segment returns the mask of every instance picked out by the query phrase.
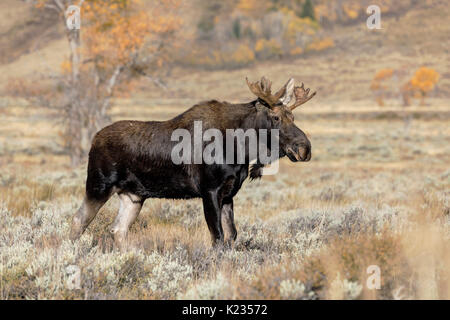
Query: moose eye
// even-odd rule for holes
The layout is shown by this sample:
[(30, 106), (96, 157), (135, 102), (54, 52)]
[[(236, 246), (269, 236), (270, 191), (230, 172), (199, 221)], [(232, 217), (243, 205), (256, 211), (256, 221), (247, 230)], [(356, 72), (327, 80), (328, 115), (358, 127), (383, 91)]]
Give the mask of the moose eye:
[(279, 117), (278, 116), (274, 116), (273, 118), (275, 121), (279, 121)]

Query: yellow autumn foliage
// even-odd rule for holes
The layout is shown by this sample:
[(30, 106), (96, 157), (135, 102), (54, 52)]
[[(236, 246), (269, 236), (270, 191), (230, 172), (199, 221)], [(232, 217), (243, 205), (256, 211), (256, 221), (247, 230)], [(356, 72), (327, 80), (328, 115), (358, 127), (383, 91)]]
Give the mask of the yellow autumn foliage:
[(391, 68), (385, 68), (387, 69), (383, 69), (377, 72), (374, 78), (375, 81), (379, 81), (384, 80), (389, 78), (393, 76), (394, 70)]
[(308, 17), (304, 18), (301, 18), (296, 15), (294, 11), (287, 8), (282, 8), (280, 11), (284, 14), (288, 22), (284, 37), (285, 36), (293, 45), (292, 41), (294, 41), (298, 33), (306, 34), (311, 36), (315, 34), (319, 28), (318, 22), (312, 20)]
[(263, 38), (258, 40), (255, 45), (255, 51), (259, 56), (266, 57), (270, 57), (283, 54), (282, 53), (282, 49), (280, 44), (274, 39), (272, 39), (268, 40)]
[(233, 53), (231, 56), (232, 61), (231, 62), (238, 65), (244, 65), (254, 61), (255, 57), (254, 53), (249, 46), (245, 44), (242, 44), (238, 46), (238, 47)]
[(420, 67), (415, 73), (413, 77), (410, 82), (413, 88), (419, 90), (423, 93), (426, 93), (432, 90), (437, 82), (438, 82), (440, 76), (438, 72), (437, 72), (433, 69), (425, 67)]
[(150, 39), (154, 36), (160, 34), (176, 29), (180, 25), (180, 20), (176, 17), (162, 13), (162, 8), (150, 16), (145, 10), (138, 10), (139, 1), (135, 0), (116, 1), (98, 0), (85, 3), (82, 8), (82, 15), (87, 22), (83, 33), (84, 37), (85, 45), (84, 49), (87, 56), (96, 57), (96, 61), (103, 67), (106, 68), (110, 65), (122, 65), (127, 64), (134, 55), (142, 46), (145, 40)]
[(377, 72), (372, 81), (371, 86), (371, 90), (379, 90), (383, 88), (385, 87), (382, 84), (383, 81), (388, 79), (392, 77), (394, 73), (394, 70), (390, 68), (385, 68), (387, 69), (382, 69)]
[(323, 17), (327, 17), (329, 14), (327, 8), (327, 6), (323, 4), (319, 4), (314, 6), (314, 14), (317, 20), (321, 20)]
[[(153, 5), (151, 12), (142, 9), (142, 1), (138, 0), (86, 0), (81, 4), (82, 30), (82, 41), (81, 52), (85, 59), (96, 62), (97, 67), (105, 69), (112, 69), (119, 65), (126, 65), (134, 58), (137, 51), (143, 48), (145, 42), (162, 36), (179, 28), (181, 24), (181, 18), (173, 14), (171, 9), (175, 8), (180, 4), (175, 0), (160, 0)], [(36, 7), (41, 8), (47, 4), (48, 0), (37, 0)], [(66, 73), (71, 67), (67, 62), (63, 62), (61, 69)], [(160, 49), (150, 47), (145, 49), (151, 53)], [(161, 60), (155, 62), (161, 65)]]
[(307, 50), (312, 51), (321, 51), (335, 46), (334, 40), (331, 38), (328, 37), (326, 38), (314, 41), (307, 46)]
[(61, 67), (61, 72), (64, 74), (70, 74), (72, 71), (72, 65), (70, 60), (64, 60), (61, 64), (60, 69)]
[(394, 69), (390, 68), (386, 68), (378, 71), (375, 75), (371, 83), (370, 89), (375, 92), (376, 98), (375, 96), (376, 101), (379, 106), (384, 106), (384, 102), (383, 98), (386, 93), (387, 86), (384, 82), (391, 78), (394, 74)]
[(295, 47), (293, 48), (289, 51), (290, 55), (294, 56), (299, 55), (303, 53), (303, 49), (300, 47)]
[[(411, 98), (416, 98), (420, 99), (420, 105), (425, 105), (425, 98), (428, 92), (434, 88), (439, 79), (439, 73), (433, 69), (425, 67), (420, 67), (414, 74), (412, 78), (398, 88), (403, 101), (403, 105), (406, 106), (410, 105)], [(386, 68), (377, 72), (372, 81), (370, 88), (374, 93), (378, 104), (383, 106), (383, 98), (389, 89), (388, 81), (395, 74), (395, 70), (391, 68)]]
[(348, 3), (350, 4), (345, 4), (343, 7), (343, 9), (345, 13), (350, 20), (353, 20), (359, 17), (359, 12), (361, 9), (361, 7), (359, 3)]
[(268, 8), (268, 3), (264, 0), (239, 0), (238, 4), (237, 4), (236, 8), (242, 11), (246, 14), (252, 15), (259, 12), (264, 11)]

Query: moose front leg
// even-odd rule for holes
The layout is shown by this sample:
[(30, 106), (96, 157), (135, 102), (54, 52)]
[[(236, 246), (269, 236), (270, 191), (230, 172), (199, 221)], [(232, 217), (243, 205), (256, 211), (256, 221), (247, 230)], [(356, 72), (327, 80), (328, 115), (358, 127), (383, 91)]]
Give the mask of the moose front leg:
[(225, 236), (225, 243), (231, 247), (237, 236), (237, 232), (236, 227), (234, 222), (234, 218), (233, 199), (226, 199), (228, 200), (224, 200), (224, 201), (221, 212), (221, 217), (223, 226), (225, 230), (226, 235)]
[(221, 210), (217, 191), (208, 191), (202, 197), (203, 201), (203, 205), (205, 217), (211, 236), (212, 241), (212, 245), (215, 246), (219, 244), (223, 244), (224, 237), (221, 220)]

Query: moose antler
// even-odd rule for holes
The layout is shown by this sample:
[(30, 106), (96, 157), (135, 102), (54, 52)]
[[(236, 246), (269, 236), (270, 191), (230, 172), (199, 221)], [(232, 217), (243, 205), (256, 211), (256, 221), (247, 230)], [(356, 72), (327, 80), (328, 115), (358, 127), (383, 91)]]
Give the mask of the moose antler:
[(276, 95), (272, 95), (271, 90), (271, 88), (272, 82), (265, 77), (263, 76), (260, 81), (253, 82), (249, 82), (248, 78), (246, 76), (246, 81), (249, 88), (251, 92), (257, 96), (259, 98), (265, 101), (269, 104), (271, 105), (277, 103), (279, 99), (278, 95), (278, 91)]
[(260, 81), (250, 82), (246, 76), (246, 81), (248, 86), (252, 93), (256, 95), (259, 98), (267, 102), (270, 106), (272, 108), (280, 102), (286, 105), (290, 102), (292, 95), (292, 89), (294, 95), (296, 99), (295, 103), (289, 107), (291, 111), (292, 110), (301, 105), (305, 103), (315, 96), (316, 92), (309, 95), (310, 89), (305, 89), (303, 84), (299, 86), (294, 87), (294, 81), (292, 78), (279, 90), (274, 94), (271, 93), (271, 88), (272, 82), (263, 76)]
[(310, 90), (309, 88), (305, 89), (303, 82), (300, 87), (298, 86), (297, 85), (294, 89), (294, 94), (296, 99), (295, 103), (291, 106), (290, 105), (290, 110), (292, 110), (301, 105), (305, 103), (311, 99), (316, 95), (316, 92), (313, 92), (310, 96), (309, 94)]

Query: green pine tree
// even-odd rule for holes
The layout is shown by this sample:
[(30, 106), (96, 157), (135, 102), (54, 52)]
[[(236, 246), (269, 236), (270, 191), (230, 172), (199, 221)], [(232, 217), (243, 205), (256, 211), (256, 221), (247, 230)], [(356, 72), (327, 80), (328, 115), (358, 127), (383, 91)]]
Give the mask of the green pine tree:
[(312, 3), (311, 0), (306, 0), (303, 5), (302, 11), (300, 16), (303, 18), (309, 17), (310, 18), (313, 20), (315, 20), (314, 8)]

